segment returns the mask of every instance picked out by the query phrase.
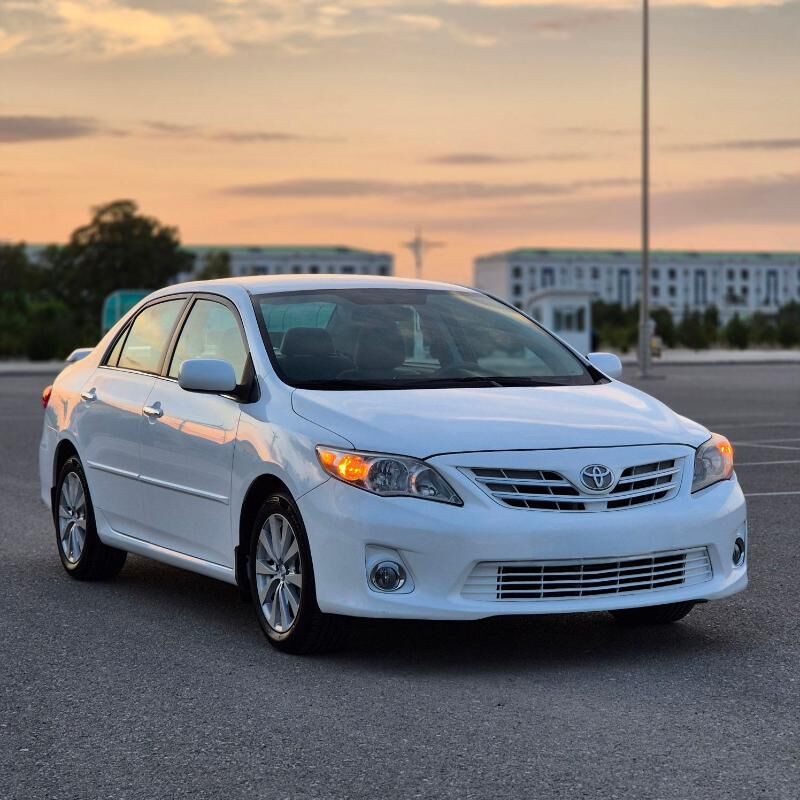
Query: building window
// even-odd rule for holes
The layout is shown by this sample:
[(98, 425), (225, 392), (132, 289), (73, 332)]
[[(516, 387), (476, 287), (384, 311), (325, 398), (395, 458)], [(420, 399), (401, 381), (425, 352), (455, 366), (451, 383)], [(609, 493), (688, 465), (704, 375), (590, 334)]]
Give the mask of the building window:
[(541, 282), (542, 288), (545, 288), (553, 286), (555, 282), (555, 276), (554, 271), (552, 267), (545, 267), (542, 271), (542, 278)]
[(677, 292), (676, 287), (675, 285), (670, 285), (668, 288), (668, 293), (670, 298), (672, 298), (676, 297)]
[(652, 297), (656, 298), (660, 296), (660, 287), (656, 285), (652, 285), (654, 286), (651, 286), (651, 293)]
[(512, 292), (514, 297), (518, 297), (521, 296), (522, 292), (522, 288), (521, 284), (517, 283), (515, 283), (512, 288)]
[(749, 278), (749, 271), (746, 269), (742, 269), (740, 274), (742, 280), (748, 280)]
[(671, 282), (672, 281), (676, 280), (677, 276), (676, 270), (674, 269), (669, 269), (668, 272), (668, 278)]
[(384, 276), (388, 276), (389, 274), (389, 269), (388, 265), (384, 264), (383, 264), (379, 266), (378, 270), (378, 274)]
[(319, 269), (318, 265), (311, 265), (309, 268), (309, 273), (312, 274), (317, 274), (319, 273)]
[(653, 280), (658, 280), (660, 276), (660, 274), (659, 269), (655, 268), (651, 270), (651, 276)]
[(727, 280), (729, 281), (733, 281), (735, 277), (735, 271), (732, 269), (728, 269), (727, 272)]
[(575, 269), (575, 275), (577, 280), (582, 281), (583, 279), (583, 268), (579, 266), (578, 265)]
[(705, 270), (696, 270), (694, 276), (694, 293), (695, 305), (704, 306), (707, 304), (707, 278)]
[(592, 280), (599, 280), (600, 276), (600, 272), (599, 268), (595, 267), (594, 266), (591, 270), (591, 276)]
[(522, 270), (520, 266), (514, 266), (512, 269), (512, 275), (515, 280), (521, 279), (522, 275)]
[(301, 273), (302, 271), (302, 266), (300, 265), (294, 265), (292, 268), (292, 273), (297, 274)]
[(341, 273), (344, 274), (354, 274), (355, 270), (353, 266), (349, 265), (346, 265), (341, 268)]

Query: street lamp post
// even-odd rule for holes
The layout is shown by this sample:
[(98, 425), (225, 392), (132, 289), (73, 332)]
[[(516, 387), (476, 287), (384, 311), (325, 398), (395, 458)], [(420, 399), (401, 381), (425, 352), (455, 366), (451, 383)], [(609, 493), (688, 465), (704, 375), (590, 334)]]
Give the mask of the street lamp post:
[(640, 292), (639, 347), (639, 372), (641, 377), (649, 377), (651, 365), (649, 303), (650, 270), (649, 265), (649, 55), (649, 0), (643, 0), (642, 71), (642, 135), (641, 154), (642, 158), (641, 169), (641, 269)]

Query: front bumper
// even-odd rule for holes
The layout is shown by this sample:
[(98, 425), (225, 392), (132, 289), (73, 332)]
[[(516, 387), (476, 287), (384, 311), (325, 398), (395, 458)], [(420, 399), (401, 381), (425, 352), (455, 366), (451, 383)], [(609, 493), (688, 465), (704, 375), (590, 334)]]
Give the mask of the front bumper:
[[(509, 508), (492, 499), (457, 469), (468, 460), (462, 456), (431, 459), (464, 500), (463, 508), (412, 498), (383, 498), (331, 479), (302, 497), (298, 503), (308, 534), (314, 565), (318, 605), (322, 611), (353, 616), (417, 619), (478, 619), (493, 616), (597, 611), (723, 598), (742, 590), (747, 586), (747, 565), (733, 566), (731, 555), (736, 537), (747, 538), (745, 499), (735, 477), (692, 495), (690, 470), (675, 498), (649, 505), (596, 513), (545, 511)], [(577, 597), (524, 600), (477, 599), (463, 596), (464, 584), (478, 563), (625, 558), (700, 547), (708, 549), (712, 572), (711, 579), (695, 585), (672, 585), (651, 590)], [(367, 585), (368, 566), (380, 559), (399, 556), (411, 577), (405, 592), (379, 593)], [(580, 463), (593, 463), (598, 451), (584, 451)], [(487, 456), (471, 456), (483, 464)]]

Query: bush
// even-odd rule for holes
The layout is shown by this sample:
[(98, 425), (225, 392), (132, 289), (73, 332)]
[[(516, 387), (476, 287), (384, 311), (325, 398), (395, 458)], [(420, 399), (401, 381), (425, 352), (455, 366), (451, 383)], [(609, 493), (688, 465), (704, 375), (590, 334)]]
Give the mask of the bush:
[(749, 342), (749, 328), (747, 324), (741, 320), (737, 313), (728, 323), (723, 334), (729, 346), (739, 349), (747, 349)]

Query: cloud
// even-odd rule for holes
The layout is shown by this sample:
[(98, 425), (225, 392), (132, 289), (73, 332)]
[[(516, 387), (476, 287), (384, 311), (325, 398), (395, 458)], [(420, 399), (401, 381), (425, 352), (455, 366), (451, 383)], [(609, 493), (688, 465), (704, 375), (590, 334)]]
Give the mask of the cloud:
[(426, 163), (437, 165), (452, 166), (479, 166), (510, 165), (528, 163), (532, 161), (543, 162), (568, 162), (586, 160), (589, 156), (583, 153), (575, 152), (558, 152), (546, 153), (525, 157), (500, 155), (483, 152), (456, 152), (438, 155), (428, 159)]
[(743, 151), (783, 151), (800, 149), (800, 137), (789, 137), (785, 138), (774, 138), (752, 139), (726, 140), (675, 145), (668, 149), (681, 152)]
[(444, 154), (433, 157), (427, 160), (427, 163), (440, 165), (457, 166), (478, 166), (497, 165), (516, 164), (525, 163), (528, 159), (510, 156), (495, 155), (490, 153), (476, 152), (456, 152), (454, 153)]
[(582, 189), (592, 189), (635, 185), (638, 179), (615, 177), (563, 183), (545, 182), (501, 183), (472, 181), (408, 182), (385, 180), (312, 178), (233, 186), (222, 190), (225, 195), (268, 198), (341, 199), (371, 197), (388, 197), (427, 202), (449, 202), (566, 195)]
[(66, 116), (3, 115), (0, 118), (0, 143), (11, 143), (60, 140), (82, 138), (98, 135), (110, 132), (96, 120), (88, 117)]
[(196, 48), (215, 55), (226, 55), (232, 50), (211, 21), (202, 15), (191, 13), (160, 13), (142, 8), (132, 8), (116, 0), (58, 0), (50, 4), (57, 19), (60, 20), (67, 35), (78, 36), (101, 47), (106, 55), (119, 55), (147, 50), (154, 50), (183, 45)]
[(207, 129), (198, 125), (175, 123), (167, 121), (148, 120), (143, 123), (147, 132), (158, 135), (171, 137), (204, 139), (210, 141), (237, 144), (299, 142), (337, 142), (342, 140), (335, 137), (330, 137), (303, 135), (291, 132), (275, 130), (237, 130), (233, 129), (219, 130)]

